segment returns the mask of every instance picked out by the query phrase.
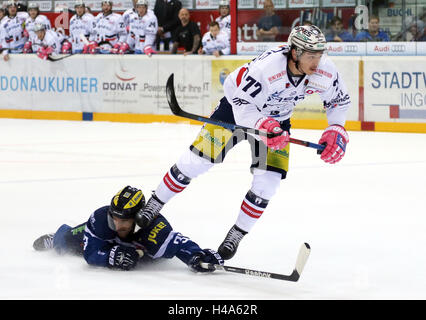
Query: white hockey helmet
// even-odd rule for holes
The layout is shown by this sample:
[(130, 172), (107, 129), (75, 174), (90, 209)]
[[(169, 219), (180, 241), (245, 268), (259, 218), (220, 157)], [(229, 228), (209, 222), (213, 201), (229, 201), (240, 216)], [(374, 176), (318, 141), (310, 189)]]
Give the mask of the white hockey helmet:
[(82, 0), (76, 0), (74, 6), (74, 7), (78, 7), (81, 6), (85, 7), (85, 2)]
[(303, 50), (313, 52), (321, 52), (326, 50), (326, 40), (324, 35), (320, 29), (314, 25), (309, 26), (298, 26), (293, 29), (290, 34), (288, 38), (288, 43), (290, 46), (294, 46)]
[(40, 31), (45, 30), (45, 25), (41, 23), (35, 23), (34, 26), (34, 32), (36, 32)]
[(18, 7), (18, 2), (14, 0), (10, 0), (6, 2), (6, 8), (10, 8), (8, 7), (12, 6)]
[(229, 0), (219, 0), (219, 8), (223, 6), (225, 6), (229, 7), (230, 5), (230, 4)]
[(137, 0), (135, 6), (139, 6), (143, 5), (148, 7), (149, 3), (148, 4), (148, 0)]
[(39, 4), (35, 2), (30, 2), (28, 5), (27, 10), (34, 9), (40, 10), (39, 9)]
[(113, 5), (113, 1), (111, 0), (104, 0), (106, 1), (101, 1), (101, 5), (104, 5), (102, 4), (107, 3), (111, 5), (112, 6)]

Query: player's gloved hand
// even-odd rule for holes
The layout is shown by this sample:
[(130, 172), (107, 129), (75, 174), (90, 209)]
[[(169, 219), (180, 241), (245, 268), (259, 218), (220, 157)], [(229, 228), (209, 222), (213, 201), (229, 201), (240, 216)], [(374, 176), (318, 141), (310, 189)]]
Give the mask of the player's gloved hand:
[(49, 47), (44, 47), (46, 48), (42, 48), (38, 49), (37, 54), (37, 56), (43, 60), (46, 60), (49, 55), (53, 52), (53, 48)]
[(211, 249), (202, 249), (204, 250), (194, 253), (190, 260), (189, 259), (188, 265), (193, 272), (201, 272), (203, 273), (212, 272), (216, 269), (212, 268), (208, 268), (208, 269), (202, 267), (200, 264), (202, 262), (213, 264), (217, 264), (222, 265), (224, 264), (224, 261), (220, 255), (215, 251)]
[(339, 125), (331, 125), (324, 131), (320, 140), (319, 139), (319, 144), (322, 144), (326, 146), (321, 155), (321, 159), (326, 162), (332, 164), (337, 162), (341, 160), (345, 153), (346, 146), (349, 141), (348, 133), (346, 132), (345, 128)]
[(29, 33), (27, 29), (24, 29), (22, 35), (23, 33), (23, 37), (25, 38), (29, 38)]
[(110, 53), (113, 54), (118, 54), (121, 47), (123, 43), (118, 42), (110, 49)]
[(269, 133), (279, 134), (273, 138), (261, 137), (262, 141), (270, 148), (274, 150), (280, 150), (286, 147), (290, 140), (290, 136), (288, 132), (283, 130), (280, 126), (279, 122), (271, 118), (262, 118), (258, 120), (258, 121), (255, 127), (259, 130)]
[(86, 54), (94, 54), (96, 53), (96, 49), (98, 46), (98, 44), (94, 41), (92, 41), (88, 44), (84, 45), (83, 49), (83, 53)]
[(108, 263), (109, 261), (109, 267), (114, 268), (118, 268), (124, 270), (129, 270), (135, 267), (137, 264), (140, 256), (135, 248), (116, 245), (110, 251), (109, 258)]
[(24, 54), (31, 53), (32, 53), (32, 43), (31, 41), (27, 41), (24, 45), (23, 52)]
[(119, 53), (118, 51), (119, 54), (124, 54), (128, 51), (130, 47), (129, 47), (128, 43), (125, 43), (121, 44), (121, 45), (119, 49)]
[(144, 49), (144, 53), (150, 57), (151, 57), (153, 53), (156, 53), (152, 48), (151, 46), (145, 46)]
[(62, 54), (66, 54), (71, 53), (72, 45), (69, 41), (64, 41), (61, 48), (61, 52)]

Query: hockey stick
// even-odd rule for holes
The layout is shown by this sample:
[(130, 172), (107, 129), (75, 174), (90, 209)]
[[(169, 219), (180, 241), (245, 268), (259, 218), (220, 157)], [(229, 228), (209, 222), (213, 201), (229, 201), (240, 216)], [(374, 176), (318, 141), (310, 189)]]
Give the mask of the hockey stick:
[[(259, 130), (225, 122), (186, 112), (187, 111), (182, 110), (177, 101), (174, 88), (174, 74), (171, 74), (167, 80), (166, 89), (166, 93), (169, 105), (170, 108), (173, 114), (182, 117), (195, 120), (212, 124), (217, 125), (230, 130), (242, 130), (242, 131), (260, 136), (271, 138), (277, 135), (272, 133), (268, 133)], [(290, 138), (290, 142), (296, 144), (312, 148), (317, 149), (319, 153), (323, 151), (325, 147), (324, 145), (317, 144), (310, 142), (292, 138)]]
[(249, 269), (229, 266), (200, 262), (201, 267), (207, 269), (216, 270), (220, 270), (228, 272), (243, 274), (260, 277), (288, 281), (297, 282), (299, 279), (309, 256), (310, 252), (310, 247), (308, 243), (304, 243), (301, 247), (298, 254), (295, 267), (290, 275), (286, 275), (282, 274), (268, 272)]
[(66, 54), (64, 55), (54, 55), (56, 56), (49, 55), (47, 58), (48, 60), (53, 62), (58, 61), (65, 59), (74, 55), (75, 54)]

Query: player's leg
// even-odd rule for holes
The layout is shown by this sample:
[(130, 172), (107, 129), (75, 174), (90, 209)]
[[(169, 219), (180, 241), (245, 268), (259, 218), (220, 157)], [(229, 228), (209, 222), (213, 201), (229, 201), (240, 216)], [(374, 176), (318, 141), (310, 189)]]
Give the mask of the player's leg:
[[(205, 124), (189, 149), (184, 152), (176, 163), (169, 169), (145, 206), (136, 216), (137, 224), (142, 228), (147, 227), (158, 215), (164, 204), (187, 187), (192, 179), (206, 172), (217, 163), (223, 162), (227, 152), (240, 141), (245, 139), (244, 133), (239, 131), (233, 132), (222, 127), (209, 124)], [(223, 99), (210, 117), (229, 122), (233, 122), (232, 109), (225, 99)]]
[(73, 228), (65, 224), (61, 225), (55, 233), (47, 234), (40, 237), (34, 241), (33, 246), (35, 250), (40, 251), (44, 251), (52, 249), (55, 249), (56, 252), (60, 254), (66, 253), (83, 254), (83, 239), (85, 223), (84, 223)]
[(268, 148), (262, 143), (256, 140), (249, 139), (252, 149), (252, 156), (253, 160), (251, 168), (253, 175), (252, 185), (242, 202), (236, 222), (231, 228), (222, 243), (218, 249), (219, 254), (226, 260), (231, 259), (235, 254), (241, 240), (253, 227), (265, 210), (270, 200), (276, 192), (282, 179), (285, 179), (288, 170), (289, 154), (289, 144), (283, 150), (274, 151)]

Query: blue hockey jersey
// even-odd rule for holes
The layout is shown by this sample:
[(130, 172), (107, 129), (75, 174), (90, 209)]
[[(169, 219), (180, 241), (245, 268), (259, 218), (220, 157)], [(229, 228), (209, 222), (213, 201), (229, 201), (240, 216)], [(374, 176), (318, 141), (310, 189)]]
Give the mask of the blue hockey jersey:
[(126, 239), (121, 239), (116, 232), (108, 225), (108, 210), (109, 206), (104, 206), (93, 212), (88, 221), (73, 228), (65, 224), (60, 227), (55, 234), (54, 239), (54, 248), (59, 253), (71, 253), (82, 254), (88, 264), (98, 266), (108, 266), (109, 255), (112, 248), (117, 245), (133, 247), (136, 249), (142, 249), (146, 255), (151, 259), (177, 257), (187, 265), (194, 253), (202, 251), (198, 244), (178, 232), (174, 231), (172, 227), (165, 217), (160, 214), (152, 223), (148, 228), (140, 229), (136, 232), (130, 233)]

